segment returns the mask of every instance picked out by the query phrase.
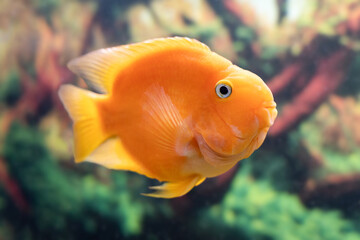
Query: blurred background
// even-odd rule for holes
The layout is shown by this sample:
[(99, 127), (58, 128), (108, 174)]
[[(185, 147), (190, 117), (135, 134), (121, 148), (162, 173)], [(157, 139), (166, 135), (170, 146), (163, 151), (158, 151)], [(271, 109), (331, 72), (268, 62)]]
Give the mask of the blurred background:
[[(279, 240), (313, 239), (356, 240), (360, 237), (360, 0), (132, 0), (1, 0), (0, 5), (0, 239), (208, 239), (242, 239)], [(92, 50), (166, 36), (185, 36), (198, 39), (239, 66), (257, 73), (269, 85), (279, 106), (279, 115), (263, 146), (250, 157), (222, 176), (207, 180), (184, 197), (171, 200), (149, 198), (139, 195), (155, 182), (133, 173), (112, 171), (89, 163), (75, 164), (73, 160), (71, 121), (58, 100), (57, 90), (62, 83), (70, 83), (85, 87), (84, 81), (74, 76), (65, 66), (69, 60)]]

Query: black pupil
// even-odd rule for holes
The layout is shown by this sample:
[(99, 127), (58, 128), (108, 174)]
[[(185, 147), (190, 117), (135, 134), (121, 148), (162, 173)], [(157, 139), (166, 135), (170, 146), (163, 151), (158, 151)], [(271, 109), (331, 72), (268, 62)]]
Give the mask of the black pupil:
[(227, 87), (225, 86), (221, 86), (220, 89), (220, 93), (223, 95), (227, 95), (229, 91)]

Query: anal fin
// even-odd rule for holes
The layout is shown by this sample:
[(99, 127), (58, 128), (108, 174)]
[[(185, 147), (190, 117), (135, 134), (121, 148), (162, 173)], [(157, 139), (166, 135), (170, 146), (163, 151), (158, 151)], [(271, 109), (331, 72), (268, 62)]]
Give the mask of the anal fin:
[(152, 174), (134, 159), (128, 152), (123, 145), (118, 137), (114, 137), (107, 140), (96, 149), (91, 155), (86, 158), (86, 161), (98, 164), (110, 169), (123, 170), (132, 171), (144, 175), (148, 177), (153, 178)]
[(191, 189), (201, 183), (201, 182), (206, 179), (198, 175), (184, 179), (186, 180), (181, 181), (164, 183), (163, 185), (150, 187), (150, 189), (152, 189), (157, 190), (153, 193), (149, 193), (143, 194), (142, 195), (150, 197), (161, 198), (173, 198), (182, 196), (189, 192)]

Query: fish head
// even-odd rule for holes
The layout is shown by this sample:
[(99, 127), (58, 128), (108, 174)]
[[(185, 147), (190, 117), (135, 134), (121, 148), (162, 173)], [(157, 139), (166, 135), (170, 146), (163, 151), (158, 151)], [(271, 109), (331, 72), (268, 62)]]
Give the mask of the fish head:
[(221, 121), (213, 122), (209, 124), (209, 129), (206, 133), (202, 135), (202, 144), (208, 149), (204, 152), (210, 162), (214, 164), (226, 164), (249, 157), (263, 142), (270, 127), (274, 122), (277, 115), (276, 104), (270, 90), (261, 78), (249, 71), (240, 68), (233, 65), (231, 68), (231, 73), (225, 78), (217, 81), (213, 89), (211, 104), (213, 105), (217, 119), (221, 119)]

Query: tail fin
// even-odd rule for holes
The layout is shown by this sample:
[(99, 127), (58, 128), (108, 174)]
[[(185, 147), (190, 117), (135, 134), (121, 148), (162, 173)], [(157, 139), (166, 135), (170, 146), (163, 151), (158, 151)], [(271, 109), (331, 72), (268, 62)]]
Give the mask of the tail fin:
[(102, 98), (102, 96), (98, 94), (70, 85), (62, 85), (59, 90), (59, 96), (65, 108), (73, 121), (74, 141), (74, 154), (76, 162), (83, 162), (102, 142), (106, 140), (107, 136), (102, 129), (101, 123), (96, 105), (96, 99)]

